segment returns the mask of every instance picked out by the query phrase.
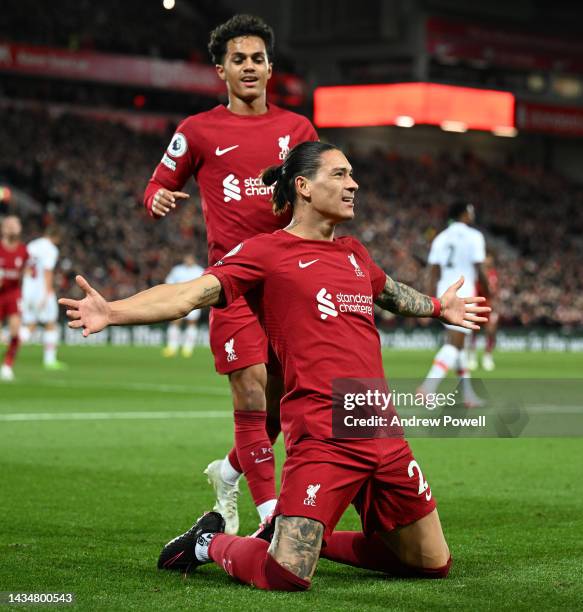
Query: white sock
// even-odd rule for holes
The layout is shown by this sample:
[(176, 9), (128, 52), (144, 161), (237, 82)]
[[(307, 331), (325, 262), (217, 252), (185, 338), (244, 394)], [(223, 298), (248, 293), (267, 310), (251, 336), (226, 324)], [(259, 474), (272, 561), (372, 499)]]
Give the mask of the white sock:
[(210, 544), (216, 533), (202, 533), (197, 540), (195, 547), (195, 555), (199, 562), (203, 563), (212, 561), (210, 557), (209, 558), (208, 549)]
[(53, 330), (45, 330), (43, 337), (44, 350), (43, 361), (45, 365), (52, 364), (56, 362), (56, 355), (57, 347), (59, 336), (59, 331), (55, 329)]
[(238, 481), (242, 474), (233, 468), (227, 456), (224, 459), (221, 465), (221, 476), (222, 480), (229, 484), (234, 486)]
[(273, 513), (277, 502), (276, 498), (262, 503), (256, 507), (258, 513), (260, 517), (260, 521), (263, 522), (266, 517)]
[(475, 395), (471, 382), (471, 374), (467, 366), (467, 355), (466, 350), (462, 349), (459, 353), (456, 366), (457, 370), (457, 373), (461, 383), (463, 396), (466, 397)]
[(180, 342), (180, 328), (176, 325), (169, 325), (167, 333), (167, 346), (168, 348), (176, 351), (178, 349)]
[(183, 349), (188, 351), (192, 351), (194, 347), (196, 338), (196, 326), (188, 326), (184, 332), (183, 341)]
[(446, 375), (449, 369), (455, 366), (458, 359), (459, 350), (451, 344), (445, 344), (440, 349), (434, 358), (433, 363), (422, 385), (423, 390), (427, 392), (435, 392), (440, 382)]

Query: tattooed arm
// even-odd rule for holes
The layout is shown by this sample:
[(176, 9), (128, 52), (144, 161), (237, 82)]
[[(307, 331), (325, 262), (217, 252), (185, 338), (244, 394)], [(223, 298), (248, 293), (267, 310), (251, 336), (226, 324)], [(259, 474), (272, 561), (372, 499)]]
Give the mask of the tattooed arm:
[(97, 333), (109, 325), (125, 325), (146, 324), (182, 318), (192, 310), (217, 304), (221, 298), (221, 284), (215, 276), (209, 274), (192, 281), (183, 283), (159, 285), (122, 300), (108, 302), (81, 276), (76, 276), (76, 282), (86, 295), (81, 301), (61, 297), (59, 303), (67, 307), (67, 315), (70, 319), (69, 328), (83, 328), (83, 335), (87, 336), (92, 333)]
[[(473, 305), (484, 301), (484, 297), (474, 297), (458, 298), (457, 292), (463, 284), (464, 280), (461, 276), (458, 281), (449, 287), (439, 299), (439, 318), (444, 322), (474, 330), (480, 330), (478, 323), (486, 322), (487, 318), (480, 315), (490, 312), (491, 308)], [(420, 293), (408, 286), (395, 281), (386, 275), (385, 287), (374, 302), (382, 308), (403, 316), (430, 317), (434, 315), (434, 305), (431, 297)]]
[(382, 291), (375, 301), (377, 305), (384, 309), (403, 316), (424, 317), (432, 317), (434, 310), (433, 304), (430, 297), (421, 293), (410, 287), (401, 283), (395, 281), (387, 275), (385, 285)]
[(303, 517), (293, 517), (280, 515), (276, 519), (274, 535), (268, 551), (276, 561), (297, 576), (308, 581), (313, 576), (320, 554), (324, 529), (323, 523)]

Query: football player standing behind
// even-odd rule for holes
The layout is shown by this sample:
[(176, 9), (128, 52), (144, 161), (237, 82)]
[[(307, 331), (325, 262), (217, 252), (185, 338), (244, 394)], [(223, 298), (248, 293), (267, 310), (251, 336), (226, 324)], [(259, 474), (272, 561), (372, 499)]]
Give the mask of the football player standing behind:
[[(475, 228), (471, 227), (475, 219), (474, 206), (466, 201), (457, 201), (450, 207), (448, 217), (450, 225), (434, 238), (431, 246), (428, 261), (431, 266), (430, 273), (430, 289), (433, 295), (439, 294), (462, 275), (465, 281), (457, 294), (461, 297), (476, 296), (476, 284), (479, 279), (482, 288), (487, 289), (488, 285), (483, 266), (485, 258), (485, 240), (483, 234)], [(450, 369), (455, 369), (461, 382), (464, 405), (469, 408), (482, 406), (483, 402), (476, 394), (472, 388), (465, 347), (466, 338), (471, 334), (471, 330), (446, 324), (447, 334), (444, 344), (439, 350), (425, 379), (418, 391), (425, 394), (435, 393), (440, 383)]]
[[(266, 186), (259, 177), (262, 170), (283, 161), (291, 148), (301, 142), (319, 140), (308, 118), (267, 103), (267, 82), (271, 78), (274, 47), (273, 30), (259, 18), (247, 15), (236, 15), (210, 32), (209, 50), (219, 78), (226, 83), (228, 105), (219, 104), (211, 110), (187, 117), (178, 127), (145, 191), (144, 204), (154, 218), (162, 218), (176, 207), (178, 202), (189, 196), (181, 190), (192, 175), (199, 186), (208, 242), (208, 264), (212, 265), (235, 253), (240, 243), (258, 234), (269, 233), (286, 226), (292, 217), (289, 212), (279, 216), (273, 214), (271, 202), (273, 187)], [(279, 432), (279, 403), (284, 391), (280, 365), (271, 358), (265, 333), (246, 301), (242, 297), (225, 309), (211, 308), (209, 320), (209, 336), (217, 373), (229, 376), (233, 400), (235, 428), (235, 445), (225, 458), (212, 461), (205, 471), (218, 497), (214, 508), (226, 518), (227, 533), (236, 534), (239, 527), (237, 508), (238, 479), (244, 473), (261, 521), (272, 512), (276, 504), (275, 473), (272, 445)]]
[[(200, 310), (193, 310), (185, 318), (170, 322), (167, 332), (167, 344), (163, 351), (164, 357), (172, 357), (176, 355), (182, 343), (182, 357), (191, 357), (196, 340), (197, 334), (197, 323), (200, 318)], [(180, 283), (190, 281), (200, 277), (204, 271), (202, 267), (196, 263), (195, 256), (188, 252), (184, 257), (183, 262), (173, 267), (164, 282), (168, 284)], [(187, 324), (181, 339), (181, 326), (183, 320)]]
[(54, 285), (54, 273), (59, 254), (58, 245), (61, 239), (61, 231), (59, 227), (52, 225), (46, 228), (42, 237), (32, 240), (27, 246), (30, 258), (23, 284), (23, 322), (28, 328), (28, 334), (33, 332), (37, 324), (43, 325), (43, 362), (45, 369), (50, 370), (66, 369), (66, 365), (57, 360), (57, 348), (59, 337), (58, 322), (58, 308)]
[(21, 223), (18, 217), (11, 215), (4, 218), (0, 226), (0, 329), (5, 320), (8, 324), (9, 336), (8, 348), (5, 353), (0, 370), (0, 380), (9, 381), (15, 379), (12, 367), (20, 344), (19, 334), (21, 321), (20, 310), (22, 276), (28, 259), (28, 253), (26, 247), (20, 240), (22, 229)]

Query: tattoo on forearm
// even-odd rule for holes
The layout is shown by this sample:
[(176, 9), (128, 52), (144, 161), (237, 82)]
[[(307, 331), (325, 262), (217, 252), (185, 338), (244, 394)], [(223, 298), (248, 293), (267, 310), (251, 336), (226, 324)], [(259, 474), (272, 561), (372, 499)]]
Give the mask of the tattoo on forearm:
[(430, 297), (421, 293), (410, 287), (401, 283), (395, 281), (387, 275), (385, 285), (382, 292), (375, 301), (377, 305), (384, 309), (400, 315), (406, 316), (427, 317), (432, 315), (433, 311), (433, 304)]
[(197, 304), (197, 307), (200, 308), (207, 306), (216, 304), (221, 294), (222, 289), (220, 285), (204, 288), (203, 292)]
[(276, 520), (275, 532), (268, 552), (273, 556), (275, 560), (294, 574), (303, 579), (311, 579), (315, 570), (319, 558), (322, 541), (324, 526), (317, 521), (302, 517), (278, 516)]

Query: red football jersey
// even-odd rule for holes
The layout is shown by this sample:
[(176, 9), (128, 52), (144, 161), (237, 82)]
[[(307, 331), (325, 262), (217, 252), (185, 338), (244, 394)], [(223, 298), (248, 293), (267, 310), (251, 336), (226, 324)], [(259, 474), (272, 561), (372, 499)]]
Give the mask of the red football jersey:
[[(265, 328), (270, 341), (284, 371), (286, 393), (281, 404), (281, 421), (287, 447), (305, 435), (319, 439), (332, 438), (332, 380), (342, 378), (384, 378), (379, 336), (374, 323), (374, 300), (384, 288), (386, 275), (371, 259), (365, 247), (352, 237), (343, 237), (330, 241), (301, 239), (281, 229), (271, 234), (259, 235), (237, 246), (206, 272), (220, 279), (228, 305), (244, 293)], [(229, 349), (236, 354), (237, 346), (233, 344)]]
[(24, 243), (17, 243), (16, 248), (8, 249), (0, 240), (0, 293), (5, 294), (15, 291), (19, 292), (23, 273), (28, 257), (28, 253)]
[(258, 176), (263, 169), (282, 162), (290, 148), (304, 141), (319, 139), (312, 125), (304, 116), (270, 105), (266, 114), (250, 116), (234, 114), (220, 104), (212, 110), (188, 117), (178, 127), (167, 150), (149, 182), (145, 195), (145, 205), (150, 211), (153, 197), (161, 186), (172, 191), (181, 190), (192, 174), (199, 185), (207, 231), (209, 264), (213, 264), (234, 245), (260, 233), (271, 232), (288, 224), (292, 213), (276, 217), (272, 211), (271, 196), (274, 188), (265, 186)]

